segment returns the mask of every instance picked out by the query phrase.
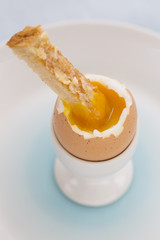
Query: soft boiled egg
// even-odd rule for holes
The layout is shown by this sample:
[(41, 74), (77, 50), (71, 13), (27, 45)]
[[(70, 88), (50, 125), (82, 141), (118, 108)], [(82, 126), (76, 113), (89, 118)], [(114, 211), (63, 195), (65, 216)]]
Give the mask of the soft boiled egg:
[(98, 100), (98, 105), (101, 110), (103, 117), (101, 118), (96, 118), (92, 114), (88, 114), (87, 111), (79, 107), (72, 106), (64, 102), (59, 98), (58, 98), (54, 108), (53, 123), (53, 127), (57, 138), (63, 147), (71, 154), (81, 159), (91, 161), (101, 161), (110, 159), (118, 155), (127, 148), (133, 139), (136, 131), (137, 121), (137, 114), (136, 105), (132, 95), (128, 89), (119, 81), (103, 76), (88, 74), (86, 76), (90, 81), (98, 90), (101, 94)]

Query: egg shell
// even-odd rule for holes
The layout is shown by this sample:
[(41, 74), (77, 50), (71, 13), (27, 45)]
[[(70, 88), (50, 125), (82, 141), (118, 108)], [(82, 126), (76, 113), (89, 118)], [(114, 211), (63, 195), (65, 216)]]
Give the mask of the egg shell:
[(82, 135), (77, 134), (71, 127), (66, 117), (63, 112), (58, 114), (57, 107), (57, 101), (55, 105), (52, 124), (57, 138), (61, 144), (68, 152), (77, 157), (83, 160), (92, 161), (101, 161), (108, 160), (118, 155), (126, 149), (129, 145), (134, 137), (136, 131), (137, 121), (137, 114), (136, 105), (132, 95), (128, 89), (127, 89), (132, 99), (132, 104), (130, 108), (129, 114), (127, 116), (123, 126), (123, 130), (118, 137), (113, 136), (115, 135), (111, 135), (105, 138), (99, 137), (94, 137), (89, 139), (85, 139)]

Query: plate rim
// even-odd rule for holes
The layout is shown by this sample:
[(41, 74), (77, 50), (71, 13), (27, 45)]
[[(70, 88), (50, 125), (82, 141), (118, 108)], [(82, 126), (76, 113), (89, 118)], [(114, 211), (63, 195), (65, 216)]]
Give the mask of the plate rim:
[[(94, 26), (98, 25), (101, 26), (108, 26), (121, 28), (134, 31), (135, 32), (144, 34), (160, 40), (160, 32), (157, 31), (146, 27), (135, 24), (129, 23), (123, 21), (105, 20), (69, 20), (65, 21), (59, 21), (54, 23), (40, 24), (44, 28), (47, 30), (49, 30), (52, 28), (60, 28), (74, 26), (81, 26), (79, 25), (85, 26), (83, 25)], [(5, 45), (9, 38), (5, 39), (0, 42), (0, 51)], [(39, 25), (38, 23), (37, 25)]]

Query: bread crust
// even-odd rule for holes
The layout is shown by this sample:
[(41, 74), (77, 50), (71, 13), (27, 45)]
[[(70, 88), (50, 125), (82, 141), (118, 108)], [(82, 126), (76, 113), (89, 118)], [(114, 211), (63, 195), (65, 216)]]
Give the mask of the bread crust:
[(41, 26), (42, 25), (38, 25), (34, 27), (28, 26), (27, 26), (21, 31), (12, 36), (8, 42), (7, 41), (7, 45), (11, 48), (18, 47), (26, 47), (31, 45), (34, 40), (35, 40), (38, 35), (42, 33)]

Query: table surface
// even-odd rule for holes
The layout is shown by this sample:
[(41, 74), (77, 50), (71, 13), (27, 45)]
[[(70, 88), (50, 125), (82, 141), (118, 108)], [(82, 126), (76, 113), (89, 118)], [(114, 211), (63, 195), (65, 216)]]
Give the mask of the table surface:
[(27, 25), (46, 24), (78, 20), (102, 20), (119, 21), (138, 25), (143, 27), (152, 29), (153, 30), (160, 31), (160, 16), (159, 12), (160, 6), (160, 0), (111, 0), (113, 1), (107, 0), (66, 0), (26, 0), (28, 1), (22, 0), (0, 0), (0, 41), (6, 40), (8, 38), (13, 34), (21, 29)]

